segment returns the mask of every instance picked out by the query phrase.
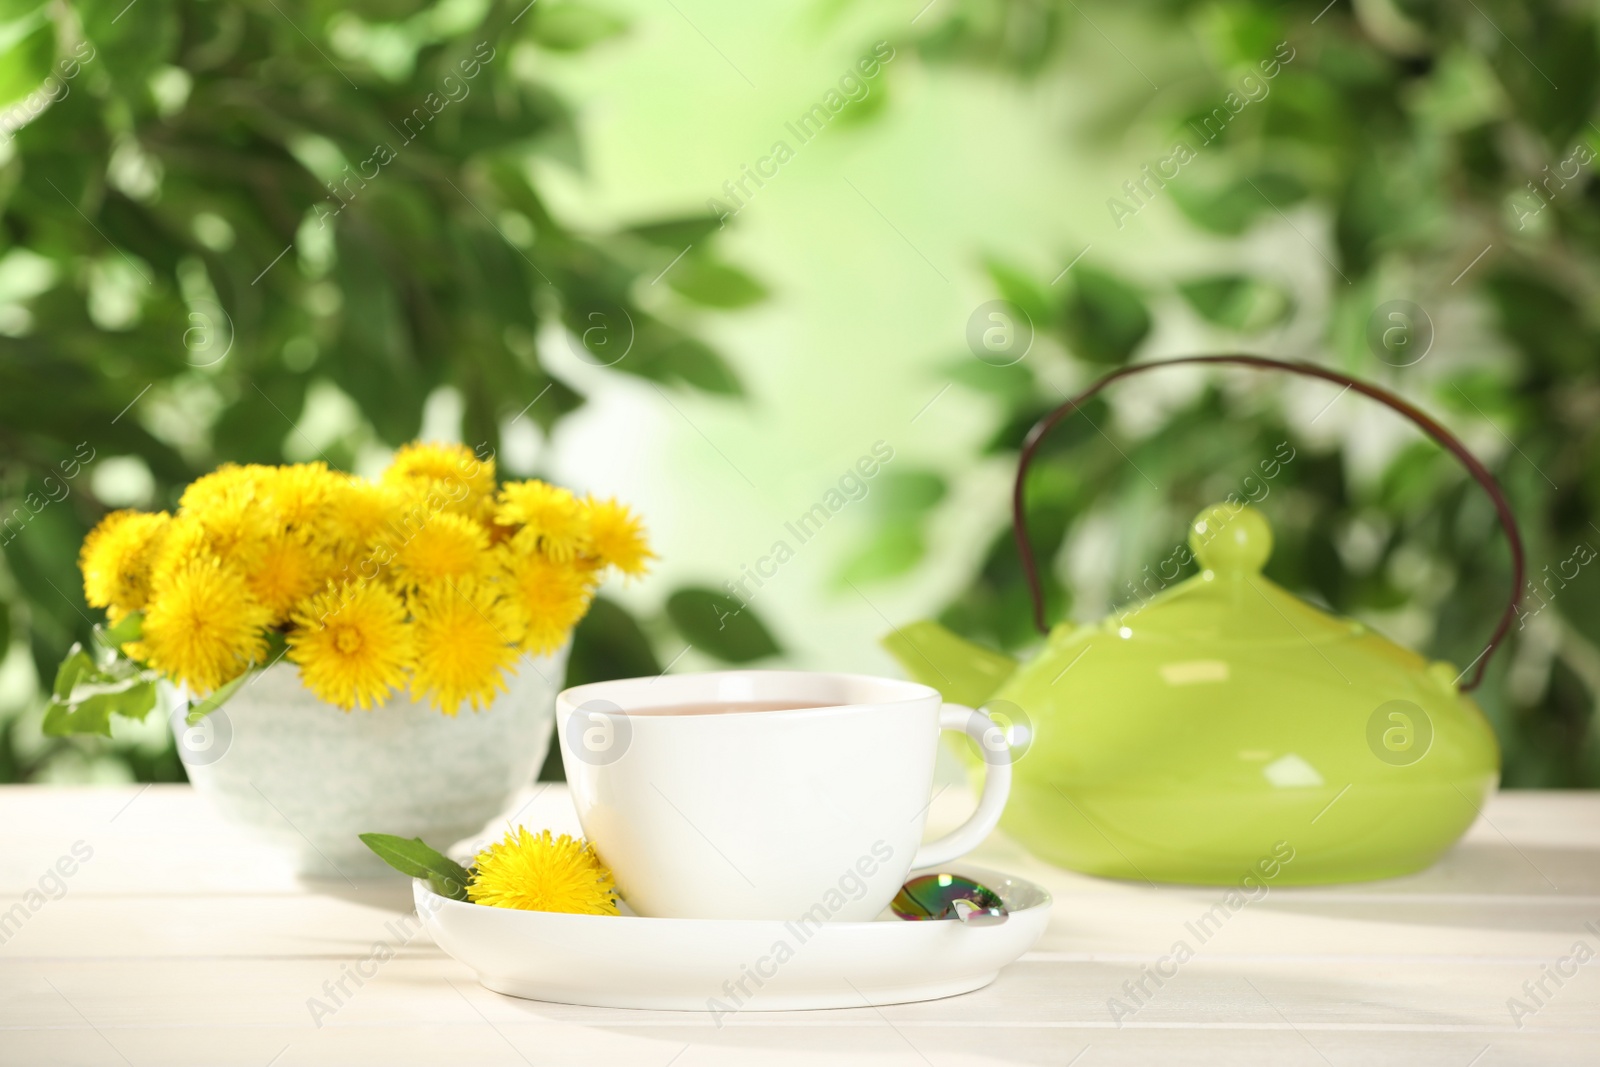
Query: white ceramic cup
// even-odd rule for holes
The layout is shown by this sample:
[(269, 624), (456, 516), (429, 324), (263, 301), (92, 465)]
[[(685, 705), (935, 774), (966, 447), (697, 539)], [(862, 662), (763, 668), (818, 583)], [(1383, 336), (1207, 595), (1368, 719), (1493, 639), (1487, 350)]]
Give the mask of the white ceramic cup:
[[(872, 920), (890, 902), (911, 869), (939, 866), (974, 848), (997, 824), (1010, 787), (1011, 767), (1003, 733), (983, 711), (941, 702), (940, 693), (922, 684), (857, 675), (784, 671), (729, 671), (600, 682), (567, 689), (557, 697), (557, 728), (570, 792), (585, 834), (614, 874), (620, 894), (636, 914), (653, 917), (793, 920), (805, 922)], [(921, 845), (941, 728), (965, 732), (984, 749), (988, 773), (972, 818), (946, 837)], [(739, 701), (806, 704), (807, 708), (708, 714), (628, 714), (629, 710)]]

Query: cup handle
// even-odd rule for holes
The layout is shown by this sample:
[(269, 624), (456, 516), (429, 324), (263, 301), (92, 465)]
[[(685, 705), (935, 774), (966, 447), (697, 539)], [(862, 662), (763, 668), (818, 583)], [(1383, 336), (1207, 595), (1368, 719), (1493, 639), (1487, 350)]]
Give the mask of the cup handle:
[(984, 756), (986, 768), (983, 788), (975, 811), (967, 821), (949, 834), (920, 846), (911, 866), (916, 869), (942, 865), (972, 850), (996, 827), (1007, 801), (1012, 777), (1010, 750), (1001, 728), (985, 711), (947, 702), (940, 709), (939, 729), (963, 732), (975, 742)]

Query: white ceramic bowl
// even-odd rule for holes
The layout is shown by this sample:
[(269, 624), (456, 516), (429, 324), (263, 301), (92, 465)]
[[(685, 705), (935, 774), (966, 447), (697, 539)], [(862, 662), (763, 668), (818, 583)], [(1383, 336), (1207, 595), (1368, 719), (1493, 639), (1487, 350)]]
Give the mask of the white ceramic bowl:
[(548, 657), (522, 659), (503, 693), (483, 712), (465, 708), (454, 717), (399, 695), (377, 710), (345, 712), (318, 699), (301, 684), (296, 666), (279, 662), (245, 684), (227, 703), (195, 727), (186, 727), (177, 693), (164, 685), (163, 702), (191, 783), (232, 821), (288, 853), (302, 875), (338, 878), (385, 876), (390, 870), (356, 836), (371, 831), (420, 837), (440, 850), (481, 830), (489, 820), (506, 809), (515, 791), (532, 781), (545, 760), (552, 729), (554, 699), (563, 682), (567, 653), (565, 646)]
[(590, 1006), (708, 1011), (719, 1021), (735, 1011), (859, 1007), (933, 999), (980, 989), (1040, 940), (1048, 924), (1052, 898), (1041, 886), (997, 872), (957, 863), (939, 869), (966, 875), (997, 891), (1011, 910), (1007, 922), (992, 926), (967, 925), (954, 920), (907, 922), (891, 916), (868, 922), (827, 922), (804, 926), (792, 921), (683, 919), (578, 915), (497, 908), (451, 900), (432, 893), (422, 881), (413, 882), (417, 912), (438, 947), (475, 971), (480, 982), (490, 990), (529, 999)]

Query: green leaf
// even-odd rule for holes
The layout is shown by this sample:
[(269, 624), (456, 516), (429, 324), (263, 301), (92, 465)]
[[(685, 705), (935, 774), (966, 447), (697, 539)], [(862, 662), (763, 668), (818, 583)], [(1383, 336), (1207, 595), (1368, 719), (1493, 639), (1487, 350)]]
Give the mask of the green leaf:
[(0, 58), (0, 105), (8, 104), (24, 97), (38, 89), (50, 74), (56, 48), (54, 23), (42, 19), (40, 24), (9, 47)]
[(939, 503), (947, 493), (947, 484), (942, 475), (932, 471), (917, 469), (900, 469), (888, 473), (877, 490), (876, 507), (883, 513), (901, 516), (919, 516)]
[(687, 256), (666, 272), (666, 279), (671, 288), (695, 302), (712, 307), (727, 308), (738, 308), (759, 302), (767, 296), (767, 290), (752, 277), (737, 268), (698, 256)]
[(1095, 364), (1118, 365), (1125, 364), (1150, 331), (1152, 320), (1137, 289), (1112, 274), (1089, 267), (1081, 266), (1073, 272), (1074, 286), (1066, 302), (1063, 327), (1069, 347), (1081, 359)]
[(59, 667), (53, 685), (52, 692), (54, 699), (63, 701), (67, 700), (81, 677), (96, 670), (94, 661), (79, 643), (74, 643)]
[(722, 227), (718, 216), (708, 215), (661, 220), (655, 222), (638, 224), (623, 231), (645, 242), (673, 250), (674, 254), (706, 238)]
[(47, 702), (41, 724), (41, 732), (44, 736), (51, 737), (69, 736), (72, 732), (69, 722), (70, 708), (61, 702), (52, 699)]
[(266, 646), (260, 661), (255, 665), (263, 667), (278, 662), (286, 655), (288, 647), (286, 634), (276, 629), (268, 629), (266, 636)]
[(73, 5), (80, 18), (84, 32), (95, 48), (95, 64), (102, 64), (118, 86), (129, 92), (145, 91), (148, 74), (168, 61), (181, 37), (181, 20), (187, 12), (177, 4), (140, 5), (130, 12), (126, 0), (79, 0)]
[(354, 13), (369, 21), (397, 21), (412, 15), (424, 7), (429, 6), (426, 0), (345, 0), (340, 8)]
[(1196, 311), (1208, 321), (1232, 330), (1247, 333), (1258, 332), (1283, 322), (1292, 313), (1293, 301), (1287, 291), (1281, 287), (1242, 275), (1230, 274), (1202, 278), (1179, 285), (1179, 291)]
[[(621, 678), (656, 676), (662, 672), (662, 667), (655, 655), (649, 640), (634, 617), (615, 602), (603, 596), (597, 596), (591, 604), (588, 612), (575, 628), (564, 683), (569, 687)], [(565, 781), (565, 770), (559, 745), (552, 741), (548, 749), (545, 762), (537, 777), (537, 781)]]
[[(74, 643), (58, 668), (42, 727), (46, 735), (97, 734), (110, 736), (110, 717), (114, 714), (141, 721), (155, 705), (157, 674), (107, 650), (98, 662), (80, 643)], [(104, 629), (96, 626), (96, 641), (103, 640)]]
[(115, 625), (96, 627), (96, 637), (103, 647), (114, 652), (119, 650), (124, 643), (141, 640), (144, 612), (131, 612)]
[(410, 877), (427, 879), (430, 887), (436, 894), (460, 901), (468, 901), (467, 888), (471, 877), (468, 871), (418, 838), (407, 839), (394, 835), (378, 833), (363, 833), (358, 836), (372, 851), (392, 867)]
[(141, 722), (156, 705), (158, 686), (156, 679), (148, 678), (131, 685), (122, 692), (121, 699), (112, 710), (124, 717)]
[(969, 353), (961, 355), (941, 369), (941, 377), (946, 377), (970, 389), (989, 394), (1014, 404), (1033, 398), (1036, 383), (1034, 375), (1027, 361), (999, 366), (975, 358)]
[(867, 95), (850, 99), (846, 106), (835, 118), (835, 124), (842, 127), (864, 125), (873, 121), (886, 109), (889, 103), (889, 80), (885, 78), (876, 78), (866, 81)]
[(65, 736), (77, 734), (111, 735), (110, 718), (114, 714), (141, 721), (154, 706), (157, 692), (155, 679), (142, 672), (131, 677), (106, 681), (79, 681), (70, 698), (52, 698), (47, 707), (42, 729), (47, 736)]
[(1026, 272), (992, 257), (985, 262), (985, 266), (1001, 297), (1021, 308), (1029, 317), (1036, 331), (1044, 329), (1053, 321), (1056, 311), (1053, 300)]
[(1594, 364), (1594, 338), (1579, 302), (1565, 286), (1532, 271), (1514, 267), (1488, 272), (1483, 283), (1496, 314), (1501, 332), (1523, 352), (1529, 365), (1545, 375), (1556, 376), (1580, 375)]
[(110, 737), (110, 718), (114, 714), (140, 722), (156, 704), (157, 686), (153, 679), (131, 679), (109, 687), (104, 691), (95, 691), (75, 704), (72, 716), (75, 733), (99, 733)]
[(843, 587), (848, 583), (864, 584), (898, 577), (913, 570), (925, 555), (926, 547), (920, 524), (914, 520), (894, 519), (880, 526), (871, 540), (843, 564), (838, 573), (837, 583)]
[(191, 726), (196, 725), (208, 715), (220, 707), (255, 673), (248, 670), (223, 685), (204, 698), (191, 703), (186, 719), (187, 724)]
[(600, 595), (593, 601), (588, 612), (575, 628), (573, 647), (569, 658), (566, 680), (568, 686), (629, 677), (645, 677), (660, 674), (662, 669), (644, 633), (631, 615), (612, 600)]
[(44, 0), (0, 0), (0, 24), (9, 24), (37, 11), (44, 6)]
[(708, 393), (729, 396), (743, 396), (742, 384), (727, 363), (714, 351), (700, 341), (683, 337), (670, 338), (658, 346), (649, 345), (646, 336), (642, 335), (632, 355), (617, 364), (618, 370), (623, 370), (665, 383), (685, 383)]
[(553, 51), (578, 51), (626, 31), (628, 24), (626, 19), (586, 4), (572, 3), (548, 3), (541, 0), (530, 17), (529, 33), (540, 46)]
[(1262, 214), (1271, 214), (1305, 198), (1308, 192), (1304, 184), (1289, 176), (1273, 172), (1263, 172), (1247, 180), (1241, 179), (1222, 186), (1203, 186), (1196, 183), (1178, 182), (1168, 186), (1178, 207), (1201, 228), (1229, 236), (1241, 234)]
[(692, 587), (675, 591), (666, 602), (667, 614), (680, 633), (696, 648), (728, 663), (744, 663), (780, 654), (781, 648), (750, 606), (722, 593), (704, 588)]
[(4, 660), (8, 652), (12, 636), (10, 606), (4, 602), (0, 600), (0, 661)]

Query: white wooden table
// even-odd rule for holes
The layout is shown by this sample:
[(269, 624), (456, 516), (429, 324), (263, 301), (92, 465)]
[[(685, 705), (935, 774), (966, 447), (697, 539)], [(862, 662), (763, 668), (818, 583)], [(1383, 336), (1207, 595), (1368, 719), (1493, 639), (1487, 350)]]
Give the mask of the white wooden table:
[[(1580, 943), (1600, 953), (1600, 794), (1516, 793), (1498, 796), (1464, 842), (1432, 871), (1399, 881), (1321, 889), (1279, 888), (1239, 911), (1137, 1012), (1114, 1022), (1108, 1003), (1169, 949), (1222, 895), (1219, 889), (1154, 887), (1101, 881), (1049, 868), (997, 834), (972, 858), (1048, 884), (1057, 906), (1047, 939), (983, 991), (943, 1001), (885, 1008), (791, 1013), (741, 1013), (716, 1029), (707, 1015), (581, 1008), (516, 1000), (488, 992), (422, 935), (403, 943), (390, 924), (411, 907), (406, 885), (298, 884), (273, 858), (231, 832), (186, 785), (102, 789), (0, 787), (0, 1064), (291, 1066), (314, 1064), (639, 1065), (646, 1067), (764, 1064), (984, 1065), (1245, 1064), (1478, 1067), (1600, 1063), (1600, 961), (1559, 963)], [(528, 825), (566, 826), (572, 814), (560, 786), (533, 797), (521, 814)], [(334, 1012), (314, 1021), (310, 1002), (354, 968), (369, 973)], [(937, 821), (958, 819), (964, 798), (940, 798)], [(1557, 966), (1576, 973), (1557, 982), (1547, 975)], [(1513, 997), (1533, 1010), (1514, 1020)]]

